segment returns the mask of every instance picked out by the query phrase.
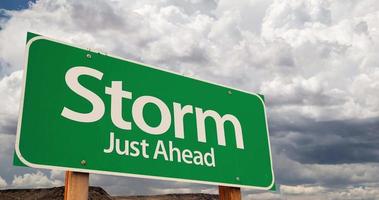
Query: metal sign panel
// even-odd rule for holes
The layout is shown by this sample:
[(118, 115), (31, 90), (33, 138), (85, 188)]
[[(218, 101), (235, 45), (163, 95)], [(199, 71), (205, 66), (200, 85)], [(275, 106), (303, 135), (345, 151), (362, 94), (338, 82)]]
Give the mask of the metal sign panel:
[(27, 44), (23, 94), (19, 120), (16, 147), (16, 153), (21, 162), (30, 167), (67, 170), (83, 172), (185, 181), (208, 184), (269, 189), (273, 186), (274, 181), (264, 100), (259, 95), (187, 77), (133, 61), (110, 56), (65, 44), (42, 36), (37, 36), (30, 39)]

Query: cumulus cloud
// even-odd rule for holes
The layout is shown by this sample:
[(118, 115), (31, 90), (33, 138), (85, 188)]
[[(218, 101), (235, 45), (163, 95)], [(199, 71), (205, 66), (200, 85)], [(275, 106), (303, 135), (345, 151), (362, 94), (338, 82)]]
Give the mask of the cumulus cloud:
[[(302, 116), (309, 116), (315, 119), (352, 119), (378, 116), (378, 98), (372, 94), (368, 99), (361, 96), (377, 89), (377, 66), (374, 60), (378, 47), (373, 41), (377, 40), (375, 20), (378, 16), (373, 12), (346, 17), (340, 16), (339, 2), (301, 1), (250, 1), (239, 3), (224, 1), (209, 3), (201, 1), (173, 4), (157, 1), (131, 4), (119, 1), (109, 3), (100, 1), (96, 4), (66, 0), (59, 2), (39, 1), (28, 10), (7, 12), (11, 19), (3, 23), (0, 38), (3, 44), (0, 50), (1, 59), (13, 70), (21, 69), (24, 42), (26, 30), (34, 31), (69, 42), (97, 49), (136, 60), (169, 68), (176, 71), (265, 94), (270, 105), (279, 105), (272, 109), (274, 114), (294, 112)], [(201, 12), (202, 8), (209, 8), (208, 12)]]
[(5, 188), (7, 186), (7, 182), (0, 176), (0, 188)]
[(0, 80), (0, 92), (1, 96), (0, 107), (1, 107), (0, 114), (0, 132), (2, 133), (15, 134), (18, 114), (18, 110), (20, 99), (21, 87), (22, 71), (16, 71)]
[(281, 185), (280, 188), (281, 192), (288, 194), (303, 194), (307, 195), (312, 194), (317, 194), (325, 191), (326, 189), (322, 187), (318, 186), (314, 187), (315, 186), (307, 186), (301, 185), (297, 186), (293, 186)]
[(21, 175), (15, 175), (13, 180), (11, 184), (11, 187), (22, 188), (34, 188), (53, 187), (62, 186), (63, 182), (61, 180), (51, 179), (44, 174), (40, 171), (35, 172), (37, 173), (28, 173)]
[[(379, 114), (379, 63), (377, 58), (379, 53), (379, 4), (374, 0), (350, 1), (286, 0), (214, 1), (192, 0), (176, 2), (143, 0), (136, 2), (114, 1), (101, 1), (47, 0), (37, 2), (28, 9), (17, 11), (1, 11), (0, 26), (0, 129), (2, 141), (0, 149), (8, 155), (2, 158), (0, 174), (12, 185), (28, 185), (32, 179), (41, 179), (40, 185), (55, 185), (63, 181), (63, 172), (53, 171), (48, 177), (45, 172), (27, 171), (24, 176), (8, 177), (11, 160), (10, 136), (3, 135), (15, 133), (21, 82), (26, 32), (32, 31), (67, 42), (170, 69), (180, 73), (228, 85), (250, 91), (263, 93), (266, 97), (277, 181), (282, 185), (282, 193), (257, 193), (248, 190), (244, 192), (245, 197), (255, 199), (278, 199), (288, 197), (300, 199), (307, 195), (308, 199), (358, 199), (360, 194), (363, 199), (374, 199), (379, 196), (375, 190), (379, 172), (378, 134)], [(172, 182), (93, 175), (90, 180), (92, 184), (103, 186), (114, 194), (121, 194), (129, 187), (128, 194), (156, 193), (169, 192), (174, 189), (186, 192), (216, 191), (214, 187)], [(2, 164), (5, 157), (8, 164)], [(315, 195), (322, 192), (325, 196)]]
[(261, 200), (278, 200), (283, 199), (281, 194), (271, 193), (266, 192), (264, 193), (252, 194), (248, 194), (242, 197), (245, 199), (250, 200), (258, 199)]
[[(325, 120), (347, 118), (354, 119), (378, 116), (378, 108), (377, 97), (365, 98), (371, 94), (365, 92), (377, 87), (377, 81), (370, 78), (375, 76), (378, 65), (370, 58), (378, 53), (376, 28), (378, 24), (372, 21), (378, 17), (377, 11), (344, 18), (340, 16), (340, 1), (275, 1), (270, 7), (266, 13), (265, 19), (262, 25), (262, 37), (273, 42), (284, 42), (289, 45), (294, 64), (289, 75), (278, 74), (260, 86), (262, 91), (272, 97), (273, 102), (280, 105), (277, 109), (278, 113), (300, 111), (299, 114)], [(362, 5), (376, 4), (371, 1), (365, 1)], [(358, 90), (354, 89), (353, 82), (358, 82)], [(359, 90), (367, 95), (362, 96)], [(357, 9), (353, 5), (350, 10)]]
[(365, 187), (359, 186), (361, 187), (352, 187), (345, 189), (344, 189), (337, 191), (331, 191), (327, 193), (328, 197), (329, 195), (331, 199), (339, 199), (343, 200), (346, 199), (357, 200), (361, 199), (374, 200), (379, 196), (379, 192), (377, 188), (378, 187)]

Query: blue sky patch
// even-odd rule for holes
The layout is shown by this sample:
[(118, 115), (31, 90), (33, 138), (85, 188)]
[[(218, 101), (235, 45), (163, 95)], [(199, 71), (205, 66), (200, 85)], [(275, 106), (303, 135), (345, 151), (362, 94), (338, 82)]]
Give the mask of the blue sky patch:
[(25, 9), (29, 7), (29, 2), (34, 2), (37, 0), (1, 0), (0, 3), (0, 9), (13, 10), (20, 10)]

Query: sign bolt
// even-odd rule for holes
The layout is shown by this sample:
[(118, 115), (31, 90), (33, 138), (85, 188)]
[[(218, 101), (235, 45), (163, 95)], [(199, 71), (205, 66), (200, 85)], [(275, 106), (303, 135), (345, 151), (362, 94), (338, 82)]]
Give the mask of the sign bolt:
[(91, 54), (87, 53), (89, 54), (86, 54), (86, 57), (90, 59), (91, 58)]
[(229, 90), (228, 93), (229, 95), (232, 94), (232, 91)]
[(86, 165), (86, 160), (83, 160), (79, 163), (84, 166)]
[(240, 177), (236, 177), (236, 180), (239, 181), (240, 179)]

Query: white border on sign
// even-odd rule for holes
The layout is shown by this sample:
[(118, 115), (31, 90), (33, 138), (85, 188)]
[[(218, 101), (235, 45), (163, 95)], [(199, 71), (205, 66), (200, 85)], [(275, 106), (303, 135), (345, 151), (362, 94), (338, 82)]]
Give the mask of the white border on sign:
[(98, 51), (92, 51), (87, 48), (80, 47), (43, 36), (35, 36), (27, 42), (25, 53), (24, 69), (23, 74), (23, 80), (21, 102), (19, 108), (19, 115), (17, 129), (17, 133), (15, 145), (15, 150), (18, 157), (24, 164), (28, 166), (33, 168), (37, 168), (69, 171), (73, 171), (87, 173), (103, 174), (106, 175), (123, 176), (152, 179), (163, 180), (176, 181), (180, 181), (192, 183), (206, 184), (213, 185), (217, 185), (255, 189), (268, 190), (272, 188), (275, 182), (275, 179), (272, 162), (271, 148), (269, 136), (269, 132), (267, 122), (267, 117), (265, 103), (261, 97), (257, 94), (226, 86), (190, 77), (174, 72), (149, 65), (144, 64), (139, 62), (123, 58), (116, 56), (106, 54), (106, 56), (112, 57), (118, 59), (130, 62), (155, 69), (195, 80), (207, 83), (220, 86), (242, 92), (257, 96), (260, 100), (262, 102), (265, 116), (267, 135), (269, 149), (271, 169), (272, 177), (272, 181), (270, 185), (266, 187), (262, 187), (245, 185), (223, 183), (215, 182), (211, 182), (199, 180), (194, 180), (177, 178), (173, 178), (161, 176), (144, 175), (116, 172), (95, 170), (87, 169), (73, 168), (57, 166), (47, 165), (43, 165), (31, 163), (24, 158), (21, 153), (19, 147), (20, 134), (22, 119), (24, 100), (26, 82), (27, 68), (28, 63), (29, 49), (33, 42), (40, 40), (47, 40), (66, 45), (88, 51), (94, 53), (105, 54)]

